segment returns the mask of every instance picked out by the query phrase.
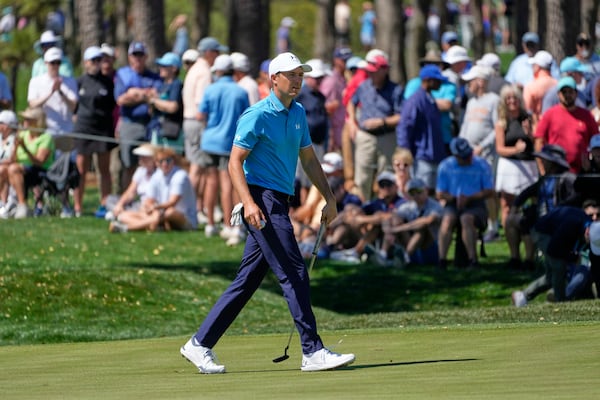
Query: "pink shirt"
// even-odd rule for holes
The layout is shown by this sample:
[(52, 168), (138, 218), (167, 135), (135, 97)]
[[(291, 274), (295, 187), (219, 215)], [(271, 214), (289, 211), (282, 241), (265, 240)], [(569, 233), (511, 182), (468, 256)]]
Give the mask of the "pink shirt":
[(523, 97), (525, 109), (534, 115), (534, 121), (538, 120), (541, 114), (543, 97), (548, 90), (555, 87), (557, 84), (557, 80), (550, 75), (549, 71), (541, 69), (536, 77), (523, 88)]
[(183, 117), (186, 119), (195, 119), (198, 112), (199, 106), (203, 97), (206, 87), (212, 83), (212, 76), (208, 62), (204, 58), (200, 57), (190, 68), (188, 71), (184, 81), (182, 93), (183, 105)]

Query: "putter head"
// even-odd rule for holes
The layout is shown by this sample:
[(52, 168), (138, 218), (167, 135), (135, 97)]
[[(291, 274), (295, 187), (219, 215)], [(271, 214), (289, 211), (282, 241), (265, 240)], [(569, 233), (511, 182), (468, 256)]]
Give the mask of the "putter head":
[(285, 354), (281, 356), (272, 360), (274, 364), (275, 363), (279, 363), (284, 361), (288, 359), (289, 357), (289, 355)]

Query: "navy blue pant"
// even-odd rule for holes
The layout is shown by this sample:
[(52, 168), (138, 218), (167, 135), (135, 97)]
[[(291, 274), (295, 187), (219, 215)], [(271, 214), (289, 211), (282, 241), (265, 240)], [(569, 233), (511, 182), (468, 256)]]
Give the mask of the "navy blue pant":
[(266, 225), (262, 230), (258, 230), (244, 222), (249, 232), (240, 266), (236, 277), (217, 301), (203, 322), (195, 336), (201, 345), (210, 348), (214, 346), (258, 288), (270, 268), (277, 277), (292, 316), (300, 335), (303, 353), (308, 354), (319, 350), (324, 346), (317, 332), (316, 320), (312, 310), (310, 299), (310, 284), (307, 268), (298, 247), (288, 214), (289, 210), (288, 195), (255, 186), (249, 186), (252, 196), (267, 218)]

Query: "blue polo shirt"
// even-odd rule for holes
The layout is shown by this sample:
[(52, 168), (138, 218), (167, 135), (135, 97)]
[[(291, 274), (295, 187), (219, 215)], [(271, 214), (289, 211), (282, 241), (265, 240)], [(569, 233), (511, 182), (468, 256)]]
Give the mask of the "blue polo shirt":
[(367, 79), (358, 87), (352, 99), (354, 105), (360, 104), (360, 113), (357, 114), (359, 126), (363, 130), (363, 122), (368, 119), (373, 118), (382, 118), (396, 114), (400, 114), (402, 106), (403, 96), (403, 88), (399, 85), (393, 82), (388, 79), (382, 88), (378, 89), (374, 87), (371, 79)]
[(203, 113), (207, 115), (206, 128), (202, 134), (201, 143), (202, 150), (208, 153), (220, 155), (228, 155), (230, 154), (236, 130), (236, 125), (239, 118), (245, 109), (249, 107), (248, 93), (234, 81), (231, 76), (221, 76), (218, 80), (206, 88), (202, 101), (199, 106), (199, 112)]
[[(455, 156), (449, 156), (441, 162), (438, 168), (437, 183), (436, 191), (449, 193), (453, 196), (457, 197), (460, 195), (470, 196), (485, 189), (494, 189), (491, 167), (485, 159), (476, 156), (472, 156), (472, 162), (468, 165), (460, 165)], [(482, 199), (481, 204), (485, 204)]]
[[(118, 68), (116, 75), (114, 93), (115, 101), (130, 88), (134, 87), (147, 89), (152, 88), (159, 90), (162, 84), (162, 81), (159, 75), (149, 70), (144, 70), (143, 74), (138, 74), (129, 66)], [(150, 119), (148, 104), (142, 103), (135, 106), (120, 106), (120, 116), (129, 121), (147, 123)]]
[(288, 110), (275, 95), (272, 91), (268, 97), (256, 103), (245, 111), (239, 119), (233, 143), (234, 146), (250, 151), (248, 156), (244, 162), (244, 171), (248, 185), (254, 185), (292, 195), (294, 194), (294, 182), (299, 150), (312, 145), (304, 109), (293, 100)]

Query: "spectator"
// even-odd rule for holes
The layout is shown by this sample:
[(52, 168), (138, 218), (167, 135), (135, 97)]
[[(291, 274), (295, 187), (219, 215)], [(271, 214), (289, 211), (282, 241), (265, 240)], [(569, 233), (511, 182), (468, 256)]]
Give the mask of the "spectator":
[(488, 80), (487, 87), (487, 91), (500, 95), (501, 89), (510, 83), (503, 78), (500, 72), (501, 62), (500, 57), (495, 53), (486, 53), (476, 62), (476, 66), (477, 65), (489, 68), (491, 72)]
[[(100, 70), (100, 64), (102, 57), (101, 49), (97, 46), (91, 46), (84, 51), (84, 74), (77, 79), (78, 91), (80, 97), (76, 113), (75, 132), (98, 137), (98, 139), (114, 138), (113, 112), (116, 104), (113, 96), (114, 88), (113, 81), (107, 76), (102, 74)], [(74, 142), (77, 153), (76, 162), (80, 177), (79, 187), (74, 190), (74, 210), (76, 215), (81, 214), (83, 210), (83, 200), (85, 191), (86, 173), (90, 170), (93, 154), (96, 154), (100, 184), (100, 204), (94, 216), (103, 219), (107, 211), (106, 206), (107, 198), (112, 191), (110, 172), (110, 150), (115, 147), (113, 141), (103, 140), (76, 138)]]
[(406, 199), (407, 195), (406, 185), (411, 179), (414, 160), (412, 153), (408, 150), (401, 147), (397, 147), (392, 157), (392, 164), (394, 173), (396, 177), (396, 184), (398, 188), (398, 195)]
[(320, 85), (320, 90), (326, 98), (326, 108), (329, 119), (329, 142), (325, 151), (340, 151), (342, 144), (342, 131), (344, 127), (346, 115), (346, 109), (342, 102), (344, 91), (346, 87), (345, 70), (346, 72), (346, 62), (352, 55), (352, 51), (346, 47), (342, 47), (335, 50), (333, 56), (333, 69), (332, 73), (326, 75)]
[[(46, 171), (54, 161), (54, 142), (50, 133), (44, 131), (45, 125), (46, 117), (41, 107), (31, 108), (31, 107), (20, 113), (24, 120), (24, 130), (20, 131), (16, 140), (16, 161), (9, 166), (8, 173), (8, 177), (10, 185), (15, 190), (17, 198), (17, 203), (14, 218), (18, 219), (27, 217), (29, 213), (27, 205), (27, 193), (28, 189), (41, 184), (40, 172)], [(35, 211), (35, 215), (41, 215), (41, 207)]]
[(237, 52), (230, 54), (233, 66), (233, 79), (247, 92), (248, 96), (249, 104), (252, 105), (260, 100), (260, 96), (258, 84), (250, 75), (250, 63), (249, 58), (244, 53)]
[(212, 75), (210, 69), (218, 55), (226, 49), (214, 37), (205, 37), (198, 42), (198, 49), (200, 56), (195, 63), (191, 66), (186, 75), (183, 86), (183, 129), (185, 141), (185, 156), (190, 164), (188, 173), (197, 197), (197, 209), (199, 213), (199, 223), (206, 223), (202, 201), (204, 190), (204, 167), (208, 161), (208, 157), (201, 149), (201, 139), (205, 126), (205, 121), (200, 121), (198, 110), (206, 88), (212, 81)]
[(182, 127), (183, 119), (182, 81), (178, 78), (182, 63), (180, 58), (176, 53), (168, 52), (155, 61), (158, 66), (161, 83), (159, 87), (150, 91), (148, 97), (152, 118), (149, 127), (151, 134), (151, 140), (153, 144), (174, 148), (178, 153), (182, 153), (183, 147)]
[(464, 73), (471, 62), (471, 59), (468, 55), (467, 50), (463, 47), (456, 45), (449, 48), (444, 59), (450, 66), (442, 71), (442, 73), (448, 80), (448, 81), (456, 86), (456, 97), (454, 98), (451, 110), (452, 114), (453, 130), (452, 137), (458, 136), (461, 120), (462, 122), (463, 112), (467, 101), (467, 97), (460, 76)]
[(117, 221), (112, 221), (109, 227), (109, 232), (121, 232), (145, 230), (152, 231), (163, 229), (167, 231), (176, 230), (193, 230), (197, 228), (197, 224), (195, 204), (195, 196), (186, 171), (176, 165), (176, 154), (174, 150), (169, 148), (158, 148), (155, 152), (155, 161), (158, 166), (157, 170), (150, 180), (147, 197), (142, 205), (140, 211), (125, 211), (120, 213)]
[[(427, 185), (421, 180), (416, 178), (408, 181), (406, 188), (409, 200), (400, 205), (392, 217), (383, 222), (384, 239), (381, 248), (378, 252), (376, 259), (381, 266), (403, 266), (412, 262), (415, 257), (415, 253), (420, 250), (425, 254), (433, 247), (437, 255), (437, 240), (443, 209), (439, 202), (428, 196)], [(400, 252), (394, 251), (390, 255), (390, 250), (394, 249), (398, 244)], [(437, 262), (436, 256), (427, 262)]]
[(600, 209), (596, 203), (584, 204), (584, 209), (567, 206), (558, 207), (539, 219), (533, 228), (531, 233), (535, 244), (544, 255), (543, 261), (545, 273), (522, 291), (516, 291), (512, 293), (513, 304), (518, 307), (524, 306), (538, 295), (552, 288), (555, 301), (560, 302), (570, 300), (574, 294), (567, 292), (567, 266), (577, 260), (584, 244), (589, 243), (589, 228), (592, 221), (596, 219)]
[(516, 85), (508, 85), (501, 90), (498, 108), (498, 119), (495, 126), (495, 144), (498, 157), (495, 188), (500, 197), (500, 212), (502, 226), (507, 227), (507, 218), (516, 196), (523, 190), (535, 182), (538, 177), (538, 171), (533, 152), (533, 142), (531, 120), (524, 108), (520, 88)]
[(128, 186), (137, 164), (136, 156), (132, 152), (136, 142), (145, 141), (148, 136), (147, 128), (151, 119), (149, 102), (151, 93), (162, 85), (159, 75), (146, 68), (147, 52), (145, 44), (134, 40), (128, 47), (128, 65), (118, 69), (116, 76), (115, 89), (114, 93), (116, 102), (120, 109), (120, 120), (119, 131), (121, 163), (123, 167), (122, 186)]
[[(539, 217), (544, 215), (558, 206), (569, 204), (575, 196), (574, 187), (575, 175), (568, 171), (569, 167), (564, 149), (557, 145), (545, 145), (541, 151), (532, 154), (540, 159), (543, 166), (542, 176), (535, 182), (526, 188), (515, 198), (506, 220), (505, 231), (510, 253), (508, 267), (517, 269), (523, 267), (527, 269), (534, 269), (534, 253), (535, 249), (530, 234), (530, 230), (536, 222)], [(525, 246), (525, 260), (522, 264), (519, 247), (522, 240)], [(528, 200), (535, 200), (532, 206)]]
[(360, 26), (360, 41), (363, 47), (363, 50), (367, 52), (372, 49), (375, 45), (376, 35), (376, 30), (377, 20), (373, 4), (374, 3), (370, 1), (366, 1), (362, 3), (362, 14), (359, 18)]
[(8, 110), (12, 109), (13, 103), (13, 98), (10, 85), (5, 75), (0, 72), (0, 110)]
[(442, 34), (440, 44), (441, 42), (441, 54), (442, 60), (445, 60), (447, 51), (451, 47), (459, 44), (458, 37), (457, 33), (453, 31), (446, 31)]
[(402, 105), (402, 87), (389, 79), (389, 63), (388, 56), (380, 50), (374, 49), (369, 52), (366, 57), (367, 64), (365, 68), (370, 77), (358, 87), (348, 107), (348, 121), (351, 125), (349, 129), (356, 132), (355, 141), (355, 172), (354, 179), (363, 199), (370, 199), (373, 191), (373, 178), (380, 172), (391, 166), (391, 159), (395, 146), (395, 130), (400, 118), (400, 112)]
[(195, 62), (196, 62), (200, 55), (197, 49), (188, 49), (183, 53), (181, 57), (184, 71), (187, 73), (187, 72)]
[[(560, 64), (560, 71), (563, 76), (571, 76), (575, 80), (578, 90), (578, 95), (576, 101), (577, 106), (586, 108), (586, 99), (584, 74), (588, 71), (588, 67), (583, 65), (576, 57), (566, 57)], [(542, 115), (551, 107), (560, 103), (558, 92), (555, 87), (549, 89), (545, 94), (542, 101)]]
[(539, 49), (540, 40), (538, 34), (534, 32), (526, 32), (522, 37), (521, 44), (523, 52), (515, 57), (510, 64), (507, 72), (505, 75), (505, 79), (510, 83), (515, 84), (522, 88), (527, 84), (533, 80), (534, 76), (532, 67), (528, 60), (533, 57)]
[[(577, 92), (575, 80), (571, 77), (562, 77), (556, 88), (559, 94), (560, 104), (551, 107), (544, 115), (534, 132), (534, 146), (537, 152), (546, 144), (556, 144), (566, 150), (566, 158), (570, 166), (571, 171), (576, 173), (581, 170), (583, 160), (587, 159), (587, 154), (590, 138), (598, 132), (598, 126), (591, 113), (586, 108), (578, 107), (575, 103)], [(543, 166), (538, 162), (539, 170), (543, 173)]]
[(445, 157), (446, 153), (442, 137), (440, 113), (435, 101), (430, 93), (434, 90), (438, 90), (443, 82), (447, 80), (436, 65), (430, 64), (422, 67), (419, 76), (421, 80), (421, 88), (404, 103), (401, 113), (402, 117), (396, 131), (398, 147), (408, 149), (414, 157), (414, 176), (424, 181), (431, 194), (436, 186), (436, 179), (438, 164)]
[(271, 82), (268, 73), (268, 71), (270, 60), (268, 59), (262, 62), (259, 69), (259, 74), (256, 80), (258, 85), (259, 91), (259, 96), (261, 100), (269, 96), (271, 88)]
[(18, 124), (16, 114), (12, 111), (4, 110), (0, 112), (0, 218), (7, 218), (14, 214), (15, 203), (9, 202), (9, 183), (8, 174), (9, 166), (16, 160), (16, 144)]
[(545, 95), (552, 88), (556, 86), (557, 80), (551, 75), (550, 71), (553, 61), (552, 55), (546, 51), (540, 50), (529, 61), (532, 66), (534, 77), (531, 81), (524, 86), (523, 91), (523, 97), (525, 108), (532, 116), (533, 131), (535, 131), (542, 114), (542, 102)]
[(279, 28), (277, 29), (276, 38), (276, 46), (275, 53), (279, 54), (292, 51), (292, 44), (290, 36), (290, 30), (296, 25), (296, 21), (292, 17), (286, 16), (281, 20)]
[(220, 192), (220, 202), (223, 213), (223, 222), (224, 226), (221, 232), (221, 237), (227, 241), (228, 245), (237, 245), (243, 238), (239, 226), (232, 227), (230, 223), (234, 197), (232, 183), (227, 168), (235, 134), (237, 121), (249, 104), (247, 92), (233, 80), (233, 60), (229, 55), (218, 55), (210, 71), (214, 73), (216, 81), (206, 88), (202, 101), (199, 107), (200, 121), (206, 121), (206, 128), (202, 135), (201, 144), (202, 151), (206, 153), (210, 160), (206, 165), (206, 183), (203, 202), (208, 220), (205, 230), (205, 234), (208, 238), (218, 233), (214, 216), (217, 199)]
[[(33, 62), (31, 78), (47, 73), (47, 62), (44, 57), (46, 52), (51, 48), (62, 48), (62, 38), (58, 36), (52, 30), (48, 30), (43, 32), (39, 40), (34, 45), (34, 50), (40, 54), (40, 57)], [(63, 53), (61, 53), (59, 73), (61, 76), (68, 77), (73, 77), (73, 67), (68, 57)]]
[(116, 73), (114, 66), (115, 60), (115, 49), (106, 43), (103, 43), (100, 47), (101, 52), (102, 56), (100, 68), (102, 74), (109, 77), (110, 79), (114, 81)]
[(337, 0), (334, 10), (334, 25), (336, 37), (336, 44), (339, 46), (348, 46), (350, 43), (351, 12), (351, 8), (348, 0)]
[(183, 14), (178, 14), (172, 21), (169, 26), (169, 31), (175, 32), (175, 39), (173, 45), (172, 52), (182, 58), (183, 53), (189, 48), (189, 36), (186, 24), (187, 24), (187, 15)]
[(452, 156), (448, 157), (441, 162), (438, 171), (436, 191), (437, 199), (445, 203), (438, 240), (439, 267), (446, 270), (448, 262), (446, 258), (451, 241), (454, 228), (460, 221), (461, 231), (460, 237), (465, 247), (470, 267), (478, 267), (476, 248), (478, 231), (482, 231), (485, 227), (488, 215), (485, 203), (486, 199), (493, 195), (493, 180), (491, 169), (485, 160), (473, 154), (473, 149), (465, 138), (454, 138), (450, 145)]
[(592, 48), (592, 41), (587, 33), (582, 32), (577, 35), (576, 42), (576, 54), (573, 56), (578, 59), (585, 67), (586, 65), (585, 79), (589, 81), (595, 76), (600, 75), (600, 56)]

